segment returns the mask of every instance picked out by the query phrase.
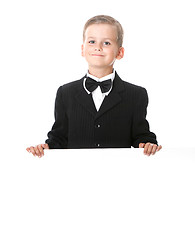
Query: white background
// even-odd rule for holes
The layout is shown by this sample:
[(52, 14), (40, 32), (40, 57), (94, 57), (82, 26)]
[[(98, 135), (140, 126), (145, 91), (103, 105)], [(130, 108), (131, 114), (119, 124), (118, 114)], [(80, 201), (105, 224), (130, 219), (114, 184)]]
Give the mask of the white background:
[[(64, 239), (63, 230), (65, 226), (76, 235), (86, 234), (87, 228), (82, 228), (82, 215), (86, 210), (79, 206), (83, 204), (87, 211), (86, 218), (90, 231), (85, 239), (95, 239), (90, 237), (97, 229), (89, 219), (94, 216), (85, 201), (87, 197), (96, 203), (101, 200), (100, 206), (108, 206), (105, 217), (104, 208), (99, 210), (90, 205), (98, 217), (100, 231), (96, 235), (97, 239), (110, 239), (106, 235), (101, 238), (101, 233), (111, 233), (112, 238), (129, 237), (124, 235), (130, 222), (133, 239), (164, 239), (194, 239), (194, 162), (194, 151), (195, 119), (194, 108), (195, 96), (194, 91), (195, 69), (195, 9), (193, 0), (179, 0), (147, 1), (143, 0), (117, 1), (104, 0), (92, 1), (62, 1), (26, 0), (20, 1), (1, 0), (0, 5), (0, 127), (1, 154), (0, 167), (0, 214), (3, 239)], [(115, 17), (123, 26), (125, 33), (124, 43), (125, 57), (116, 63), (115, 68), (122, 79), (146, 88), (149, 95), (148, 117), (152, 131), (156, 133), (159, 143), (163, 145), (164, 150), (153, 158), (134, 161), (144, 155), (137, 155), (139, 150), (132, 149), (107, 152), (106, 162), (97, 160), (104, 158), (102, 151), (90, 152), (95, 157), (90, 165), (85, 157), (88, 153), (84, 151), (74, 151), (64, 152), (60, 155), (52, 151), (41, 160), (28, 155), (25, 151), (25, 147), (44, 142), (53, 123), (54, 101), (59, 85), (82, 78), (87, 70), (87, 65), (81, 55), (82, 33), (83, 26), (89, 18), (99, 14), (106, 14)], [(112, 218), (114, 204), (119, 204), (133, 213), (127, 221), (120, 222), (121, 213), (120, 208), (116, 208), (117, 218)], [(120, 187), (124, 182), (128, 185), (130, 180), (130, 195), (126, 194), (125, 189)], [(117, 199), (109, 206), (109, 201), (117, 194)], [(71, 162), (77, 157), (81, 157), (81, 162), (75, 162)], [(72, 194), (73, 202), (67, 197), (67, 193)], [(66, 181), (71, 182), (66, 182), (64, 192), (61, 184)], [(74, 225), (76, 216), (76, 224), (78, 232), (75, 232)], [(69, 210), (67, 203), (74, 205)], [(93, 195), (87, 192), (89, 186)], [(109, 176), (106, 171), (111, 168), (111, 171)], [(76, 201), (73, 196), (82, 198)], [(71, 219), (65, 215), (67, 210)], [(122, 201), (126, 195), (125, 205)], [(104, 195), (108, 196), (104, 203)], [(171, 154), (169, 148), (174, 148)], [(109, 162), (112, 158), (115, 163)], [(96, 180), (102, 176), (101, 181)], [(181, 154), (181, 160), (177, 161)]]
[(26, 1), (12, 1), (6, 0), (0, 2), (0, 66), (1, 92), (0, 96), (1, 112), (1, 138), (3, 146), (11, 145), (23, 149), (30, 145), (41, 143), (45, 141), (47, 132), (51, 129), (54, 119), (53, 115), (56, 92), (59, 86), (65, 83), (79, 79), (87, 72), (87, 64), (81, 56), (82, 32), (83, 26), (90, 17), (100, 14), (106, 14), (115, 17), (123, 26), (125, 33), (124, 41), (125, 55), (123, 59), (116, 62), (115, 68), (122, 79), (146, 88), (149, 96), (148, 117), (152, 131), (156, 133), (159, 143), (166, 147), (194, 147), (194, 139), (195, 131), (194, 124), (195, 120), (194, 107), (195, 98), (194, 94), (195, 66), (195, 13), (194, 0), (176, 1), (172, 0), (156, 1), (122, 1), (102, 1), (46, 1), (42, 0)]

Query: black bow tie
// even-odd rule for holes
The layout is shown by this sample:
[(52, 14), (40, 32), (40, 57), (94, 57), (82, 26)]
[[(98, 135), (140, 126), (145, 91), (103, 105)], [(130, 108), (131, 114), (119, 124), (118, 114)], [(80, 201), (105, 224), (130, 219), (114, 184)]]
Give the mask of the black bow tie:
[(93, 92), (98, 86), (100, 86), (101, 92), (104, 93), (108, 92), (111, 89), (112, 83), (111, 79), (106, 80), (101, 82), (98, 82), (93, 79), (89, 77), (87, 77), (85, 84), (86, 88), (89, 92)]

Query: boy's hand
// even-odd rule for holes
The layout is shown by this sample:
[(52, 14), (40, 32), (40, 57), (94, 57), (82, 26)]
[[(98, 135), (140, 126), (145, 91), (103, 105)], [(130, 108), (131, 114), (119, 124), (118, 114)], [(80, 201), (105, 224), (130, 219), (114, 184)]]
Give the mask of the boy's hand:
[(40, 144), (34, 147), (32, 146), (26, 149), (29, 153), (31, 153), (35, 156), (42, 157), (44, 154), (44, 149), (49, 149), (49, 145), (47, 144)]
[(159, 146), (155, 144), (150, 143), (148, 142), (149, 143), (144, 144), (146, 143), (141, 143), (139, 144), (139, 148), (144, 148), (144, 154), (150, 156), (151, 154), (153, 155), (158, 151), (163, 148), (162, 147), (160, 144)]

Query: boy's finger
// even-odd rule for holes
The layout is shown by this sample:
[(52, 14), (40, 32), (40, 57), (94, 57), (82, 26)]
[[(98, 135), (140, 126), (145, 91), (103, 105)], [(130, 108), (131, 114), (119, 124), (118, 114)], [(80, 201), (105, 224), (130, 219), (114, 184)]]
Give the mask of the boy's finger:
[(40, 152), (38, 146), (35, 146), (34, 149), (37, 156), (40, 156)]
[(161, 150), (162, 148), (161, 144), (160, 146), (157, 147), (157, 151)]
[(37, 146), (37, 147), (39, 151), (39, 157), (43, 156), (44, 154), (43, 148), (41, 143), (40, 145)]
[(147, 153), (148, 157), (149, 156), (151, 155), (152, 151), (154, 145), (149, 143)]
[(156, 153), (157, 149), (158, 146), (155, 144), (154, 143), (151, 153), (153, 155)]
[(45, 149), (49, 149), (49, 148), (48, 144), (42, 144), (42, 147)]
[(148, 150), (150, 143), (146, 143), (144, 147), (144, 154), (147, 155), (148, 154)]
[(36, 151), (35, 153), (34, 147), (31, 146), (30, 148), (30, 152), (35, 156), (36, 156)]

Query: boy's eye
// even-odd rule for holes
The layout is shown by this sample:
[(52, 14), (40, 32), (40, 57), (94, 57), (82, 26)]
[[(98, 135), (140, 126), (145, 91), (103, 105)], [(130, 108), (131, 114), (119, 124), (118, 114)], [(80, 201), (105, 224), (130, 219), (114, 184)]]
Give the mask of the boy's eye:
[(90, 44), (94, 44), (96, 42), (94, 40), (90, 40), (89, 42)]
[(104, 45), (108, 46), (109, 44), (110, 46), (110, 42), (104, 42)]

